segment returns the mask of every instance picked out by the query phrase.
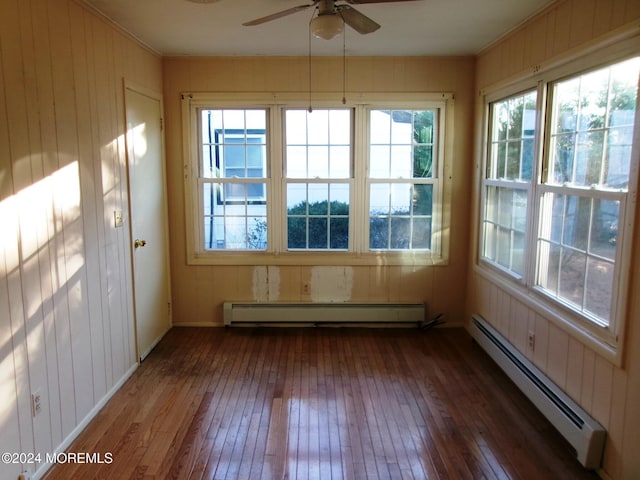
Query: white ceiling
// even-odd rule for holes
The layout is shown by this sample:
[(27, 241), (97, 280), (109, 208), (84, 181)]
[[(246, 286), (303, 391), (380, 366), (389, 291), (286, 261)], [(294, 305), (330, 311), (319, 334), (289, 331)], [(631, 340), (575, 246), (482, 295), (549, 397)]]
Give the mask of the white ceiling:
[[(310, 8), (258, 26), (244, 27), (241, 23), (310, 2), (303, 0), (220, 0), (213, 3), (197, 3), (185, 0), (83, 0), (161, 55), (169, 56), (249, 56), (258, 55), (303, 56), (309, 52), (308, 24), (315, 9)], [(346, 27), (346, 54), (352, 56), (371, 56), (473, 55), (555, 0), (415, 0), (403, 2), (352, 5), (381, 25), (380, 29), (365, 36)], [(313, 38), (311, 45), (313, 55), (342, 55), (343, 37), (339, 36), (329, 41)]]

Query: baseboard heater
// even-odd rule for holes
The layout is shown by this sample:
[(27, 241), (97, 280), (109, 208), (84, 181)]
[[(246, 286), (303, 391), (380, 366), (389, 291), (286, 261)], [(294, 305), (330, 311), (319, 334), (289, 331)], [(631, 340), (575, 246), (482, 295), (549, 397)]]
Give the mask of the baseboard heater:
[(601, 464), (606, 434), (605, 429), (570, 398), (499, 333), (479, 315), (472, 315), (471, 332), (473, 337), (503, 370), (576, 450), (578, 460), (586, 469), (598, 469)]
[(225, 326), (248, 324), (291, 325), (304, 325), (317, 326), (329, 324), (419, 324), (425, 321), (425, 304), (414, 304), (392, 303), (387, 304), (351, 303), (251, 303), (224, 302), (224, 322)]

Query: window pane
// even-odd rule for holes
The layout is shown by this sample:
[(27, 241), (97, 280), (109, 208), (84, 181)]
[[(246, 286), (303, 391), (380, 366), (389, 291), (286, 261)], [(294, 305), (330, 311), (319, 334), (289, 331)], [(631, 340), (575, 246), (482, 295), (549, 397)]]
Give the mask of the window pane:
[(308, 178), (329, 178), (329, 151), (328, 146), (309, 146), (307, 150), (308, 154), (308, 158), (307, 162), (308, 166)]
[(433, 185), (429, 184), (391, 183), (375, 183), (370, 185), (370, 201), (369, 244), (371, 249), (427, 249), (431, 248), (433, 198)]
[(290, 109), (285, 111), (286, 135), (286, 178), (349, 178), (351, 174), (351, 110), (347, 109), (331, 110), (314, 110), (310, 113), (305, 110), (296, 110)]
[[(205, 178), (267, 178), (266, 118), (266, 110), (262, 109), (249, 110), (239, 109), (237, 110), (201, 110), (202, 134), (202, 151), (201, 176)], [(257, 189), (263, 197), (262, 190)]]
[(618, 231), (619, 212), (620, 204), (616, 201), (595, 199), (593, 205), (593, 220), (591, 226), (589, 249), (590, 253), (602, 257), (611, 261), (615, 259)]
[(289, 183), (287, 187), (287, 215), (288, 219), (287, 244), (289, 249), (347, 249), (349, 241), (349, 204), (350, 186), (346, 183), (340, 184), (318, 183)]
[(390, 213), (390, 184), (376, 184), (371, 184), (370, 191), (370, 215), (373, 216)]
[(307, 138), (306, 111), (304, 110), (287, 110), (286, 115), (285, 129), (286, 135), (286, 145), (305, 145), (308, 143)]
[(370, 159), (369, 174), (370, 178), (390, 178), (390, 146), (386, 145), (372, 145), (370, 148)]
[(411, 203), (411, 184), (391, 184), (391, 210), (392, 214), (404, 214), (406, 215), (410, 213)]
[(598, 318), (608, 318), (612, 303), (612, 295), (614, 280), (614, 263), (594, 258), (588, 258), (586, 276), (587, 282), (585, 294), (586, 298), (585, 309)]
[[(223, 249), (252, 249), (263, 250), (267, 248), (267, 229), (266, 206), (265, 202), (252, 203), (248, 201), (253, 188), (261, 194), (266, 191), (266, 185), (262, 183), (255, 184), (241, 183), (205, 183), (203, 187), (203, 193), (202, 197), (204, 218), (203, 220), (204, 248), (208, 250)], [(228, 197), (233, 197), (234, 201), (227, 201)]]
[(399, 217), (393, 216), (391, 219), (391, 239), (389, 248), (394, 249), (406, 249), (410, 247), (410, 243), (411, 233), (410, 228), (411, 226), (409, 217)]
[(327, 218), (318, 218), (310, 217), (308, 220), (309, 229), (308, 233), (309, 239), (309, 243), (308, 248), (315, 249), (326, 249), (328, 246), (328, 228)]
[(490, 147), (489, 161), (487, 167), (487, 178), (496, 179), (504, 179), (516, 181), (531, 181), (535, 145), (533, 140), (536, 126), (536, 103), (537, 93), (534, 91), (491, 104), (491, 110), (492, 120), (490, 134)]
[(309, 215), (321, 215), (325, 216), (329, 214), (328, 193), (328, 184), (309, 184), (308, 189)]
[(370, 116), (370, 145), (387, 145), (391, 143), (391, 118), (389, 111), (379, 110), (372, 110)]
[(315, 109), (311, 112), (306, 112), (307, 126), (307, 142), (311, 145), (325, 145), (329, 143), (329, 111), (320, 109), (318, 110)]
[(390, 165), (391, 163), (390, 178), (411, 178), (411, 173), (412, 162), (411, 153), (411, 146), (407, 145), (393, 145), (391, 148)]
[(433, 185), (429, 184), (416, 184), (413, 188), (413, 215), (424, 215), (431, 216), (433, 208)]
[(329, 178), (350, 178), (350, 166), (351, 162), (349, 145), (345, 146), (333, 146), (329, 148)]
[(553, 90), (553, 113), (551, 137), (553, 146), (549, 163), (551, 173), (548, 182), (559, 184), (567, 183), (583, 186), (611, 186), (615, 188), (626, 189), (628, 185), (632, 137), (630, 126), (634, 124), (637, 93), (638, 76), (640, 72), (640, 58), (628, 61), (555, 84)]
[(413, 223), (412, 240), (412, 244), (413, 248), (422, 249), (431, 249), (431, 228), (432, 222), (431, 218), (414, 218)]
[(377, 216), (375, 217), (371, 217), (370, 222), (370, 228), (369, 241), (371, 249), (386, 249), (389, 245), (389, 225), (390, 217), (386, 216)]
[(287, 247), (290, 249), (303, 249), (307, 247), (307, 231), (306, 218), (288, 217), (287, 222), (287, 241), (288, 239)]
[(348, 249), (349, 245), (349, 237), (348, 233), (349, 225), (349, 218), (332, 218), (330, 221), (330, 249)]
[[(619, 207), (618, 202), (591, 198), (584, 196), (548, 193), (544, 196), (541, 211), (538, 268), (539, 285), (556, 297), (570, 304), (576, 309), (597, 317), (602, 324), (608, 323), (608, 313), (610, 309), (611, 289), (614, 282), (614, 265)], [(594, 299), (606, 300), (606, 309), (601, 303), (599, 308)]]
[(519, 275), (523, 275), (526, 231), (527, 195), (527, 190), (488, 186), (486, 190), (485, 199), (485, 216), (483, 222), (483, 234), (482, 257), (503, 267)]
[(307, 165), (307, 146), (293, 146), (289, 145), (286, 150), (287, 159), (286, 166), (286, 176), (289, 178), (308, 178)]
[(345, 109), (341, 110), (329, 110), (329, 132), (330, 144), (335, 145), (351, 145), (351, 133), (350, 128), (344, 128), (351, 124), (351, 111)]
[(415, 111), (405, 110), (371, 110), (370, 116), (369, 178), (433, 178), (434, 170), (433, 159), (435, 131), (434, 123), (436, 116), (436, 110)]

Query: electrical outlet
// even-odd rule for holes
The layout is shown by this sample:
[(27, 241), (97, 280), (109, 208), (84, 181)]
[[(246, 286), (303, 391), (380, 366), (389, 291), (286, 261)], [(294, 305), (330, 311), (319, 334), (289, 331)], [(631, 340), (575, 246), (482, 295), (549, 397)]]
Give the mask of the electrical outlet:
[(311, 287), (309, 282), (304, 282), (302, 285), (302, 290), (303, 294), (309, 295), (311, 292)]
[(42, 400), (41, 395), (39, 391), (35, 391), (37, 392), (32, 393), (31, 397), (32, 403), (32, 416), (35, 417), (39, 415), (41, 413), (42, 409)]
[(535, 348), (535, 334), (533, 331), (529, 331), (528, 334), (528, 345), (531, 350), (534, 350)]

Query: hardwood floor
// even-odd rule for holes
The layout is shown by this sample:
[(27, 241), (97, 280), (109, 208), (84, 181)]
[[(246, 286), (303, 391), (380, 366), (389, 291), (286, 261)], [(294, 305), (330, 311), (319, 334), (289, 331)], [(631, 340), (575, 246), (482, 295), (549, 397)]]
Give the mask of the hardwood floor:
[(568, 445), (462, 329), (277, 329), (258, 328), (214, 329), (174, 328), (67, 451), (110, 454), (112, 463), (59, 465), (51, 469), (45, 480), (100, 479), (408, 479), (594, 479), (598, 476), (582, 469)]

